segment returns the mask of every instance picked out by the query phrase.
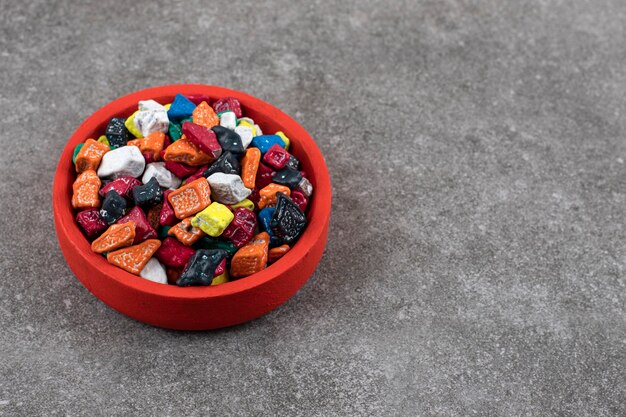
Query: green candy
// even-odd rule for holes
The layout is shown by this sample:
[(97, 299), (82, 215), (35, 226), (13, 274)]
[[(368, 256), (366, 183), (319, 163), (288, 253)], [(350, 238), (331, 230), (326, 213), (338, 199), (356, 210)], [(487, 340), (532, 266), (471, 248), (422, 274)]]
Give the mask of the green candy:
[(161, 228), (160, 226), (158, 233), (158, 237), (161, 239), (165, 239), (168, 235), (168, 233), (171, 228), (171, 226), (162, 226)]
[(230, 241), (211, 237), (207, 235), (201, 238), (194, 246), (195, 248), (200, 249), (222, 249), (227, 252), (229, 257), (231, 257), (236, 253), (238, 249), (236, 245)]
[(76, 158), (78, 154), (84, 145), (82, 142), (75, 147), (73, 154), (72, 161), (75, 165)]
[(168, 133), (169, 131), (169, 136), (172, 142), (179, 140), (182, 135), (182, 132), (181, 125), (174, 123), (170, 123), (169, 126)]

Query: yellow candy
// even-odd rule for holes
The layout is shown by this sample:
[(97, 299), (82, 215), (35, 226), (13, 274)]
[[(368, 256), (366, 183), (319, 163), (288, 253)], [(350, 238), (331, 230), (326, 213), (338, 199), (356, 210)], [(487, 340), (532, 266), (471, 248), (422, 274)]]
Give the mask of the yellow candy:
[(231, 205), (231, 207), (233, 210), (240, 207), (243, 207), (251, 211), (254, 211), (254, 203), (250, 200), (246, 198), (246, 199), (243, 200), (233, 205)]
[(136, 126), (134, 122), (135, 115), (136, 115), (138, 111), (135, 111), (131, 116), (126, 119), (125, 124), (125, 125), (129, 132), (137, 138), (139, 138), (143, 137), (143, 135), (139, 129)]
[(170, 108), (172, 103), (167, 103), (169, 104), (165, 104), (164, 106), (166, 109), (167, 110), (171, 109)]
[(105, 144), (110, 147), (110, 144), (106, 136), (104, 135), (103, 135), (99, 137), (97, 141), (101, 143)]
[(233, 213), (224, 205), (217, 202), (214, 202), (197, 214), (192, 220), (192, 225), (200, 229), (207, 234), (213, 237), (219, 237), (231, 222), (234, 217)]
[(228, 282), (229, 278), (228, 273), (226, 270), (225, 272), (218, 276), (213, 278), (211, 285), (215, 285), (222, 284)]
[(285, 150), (289, 150), (290, 141), (288, 137), (281, 131), (276, 132), (276, 133), (285, 143)]
[(251, 123), (246, 120), (239, 120), (239, 126), (246, 126), (251, 128), (252, 130), (253, 137), (256, 136), (257, 136), (257, 130), (254, 124)]

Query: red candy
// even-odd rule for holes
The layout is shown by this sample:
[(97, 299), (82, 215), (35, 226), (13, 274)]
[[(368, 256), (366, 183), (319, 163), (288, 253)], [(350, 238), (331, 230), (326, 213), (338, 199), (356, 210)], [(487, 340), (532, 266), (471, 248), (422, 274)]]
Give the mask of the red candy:
[(168, 189), (164, 191), (164, 195), (163, 202), (159, 216), (159, 224), (162, 226), (172, 226), (179, 222), (172, 207), (167, 197), (173, 191)]
[(258, 207), (258, 203), (260, 199), (260, 196), (259, 189), (255, 187), (252, 191), (252, 192), (247, 198), (253, 202), (255, 206), (255, 208)]
[(165, 168), (170, 171), (179, 178), (183, 178), (188, 176), (196, 172), (197, 167), (193, 167), (185, 164), (173, 161), (165, 161)]
[(255, 183), (255, 188), (261, 189), (269, 185), (272, 181), (272, 174), (275, 172), (269, 167), (261, 162), (258, 168), (257, 175)]
[(228, 238), (239, 248), (248, 243), (253, 237), (257, 222), (256, 215), (251, 211), (245, 208), (241, 207), (234, 210), (234, 218), (221, 235)]
[(77, 214), (76, 219), (77, 222), (80, 226), (88, 239), (93, 239), (103, 233), (109, 226), (100, 215), (99, 209), (95, 208), (91, 208), (80, 212)]
[(308, 198), (301, 191), (295, 190), (291, 192), (291, 196), (290, 196), (292, 200), (300, 209), (303, 213), (304, 213), (308, 204)]
[(210, 155), (214, 158), (217, 158), (221, 155), (222, 149), (214, 132), (204, 126), (189, 122), (185, 122), (182, 126), (182, 132), (187, 138), (202, 151), (208, 155)]
[(131, 177), (121, 177), (110, 182), (101, 188), (99, 192), (100, 196), (105, 197), (109, 191), (114, 190), (121, 196), (127, 199), (132, 199), (132, 189), (137, 186), (142, 185), (142, 182), (135, 178)]
[(206, 95), (202, 94), (198, 94), (194, 95), (190, 95), (186, 96), (190, 101), (197, 105), (204, 101), (208, 103), (209, 101), (210, 103), (210, 97)]
[(185, 184), (187, 184), (203, 176), (204, 173), (209, 166), (210, 165), (204, 165), (200, 167), (199, 168), (195, 173), (191, 175), (185, 180)]
[(233, 111), (238, 119), (242, 117), (242, 112), (240, 102), (235, 98), (230, 97), (226, 97), (216, 101), (213, 105), (213, 109), (214, 109), (216, 113), (219, 113), (227, 111)]
[(225, 272), (227, 263), (226, 258), (224, 258), (216, 268), (214, 272), (214, 277), (216, 277), (224, 273)]
[(277, 170), (284, 168), (287, 164), (291, 156), (284, 148), (277, 144), (273, 144), (263, 157), (263, 161), (269, 165)]
[(115, 223), (122, 224), (132, 220), (136, 225), (135, 233), (136, 232), (133, 244), (137, 244), (142, 242), (148, 239), (157, 239), (157, 233), (155, 229), (151, 226), (145, 214), (141, 208), (137, 206), (135, 206), (124, 216)]
[(157, 251), (156, 250), (155, 256), (166, 266), (174, 268), (181, 268), (185, 267), (190, 258), (195, 254), (195, 250), (186, 246), (173, 237), (166, 237)]

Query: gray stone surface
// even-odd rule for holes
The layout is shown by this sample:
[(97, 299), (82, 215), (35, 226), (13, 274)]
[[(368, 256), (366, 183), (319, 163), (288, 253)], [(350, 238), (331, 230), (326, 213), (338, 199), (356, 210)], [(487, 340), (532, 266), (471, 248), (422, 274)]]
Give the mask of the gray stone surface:
[[(4, 151), (0, 156), (0, 270), (0, 415), (12, 415), (461, 416), (617, 416), (626, 414), (626, 224), (626, 140), (626, 4), (622, 1), (354, 1), (176, 2), (99, 0), (91, 2), (0, 0), (0, 132)], [(246, 91), (282, 108), (307, 127), (325, 153), (335, 189), (330, 237), (325, 256), (308, 284), (282, 308), (249, 324), (217, 332), (181, 333), (144, 326), (107, 308), (78, 283), (64, 262), (54, 235), (50, 201), (53, 171), (65, 141), (87, 115), (118, 96), (146, 87), (179, 82), (216, 84)]]

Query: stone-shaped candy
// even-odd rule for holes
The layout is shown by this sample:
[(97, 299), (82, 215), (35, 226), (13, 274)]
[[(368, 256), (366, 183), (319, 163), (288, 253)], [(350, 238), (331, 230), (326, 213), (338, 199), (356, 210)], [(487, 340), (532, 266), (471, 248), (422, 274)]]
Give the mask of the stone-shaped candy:
[(72, 162), (74, 165), (76, 162), (76, 160), (77, 156), (84, 145), (84, 143), (79, 143), (74, 149), (73, 153)]
[(261, 229), (267, 232), (271, 236), (274, 234), (271, 230), (270, 223), (276, 209), (275, 207), (267, 207), (262, 209), (258, 213), (258, 218), (260, 223)]
[(225, 251), (217, 249), (210, 250), (208, 249), (199, 249), (189, 261), (182, 274), (176, 284), (180, 286), (188, 286), (211, 285), (214, 276), (214, 272), (217, 267), (227, 255)]
[(192, 95), (186, 95), (187, 98), (196, 105), (198, 105), (203, 101), (207, 102), (207, 103), (211, 101), (210, 97), (204, 94), (194, 94)]
[(176, 141), (181, 138), (182, 134), (182, 128), (179, 123), (174, 123), (170, 121), (168, 129), (169, 136), (172, 142)]
[(275, 144), (280, 146), (284, 148), (285, 144), (283, 140), (280, 136), (276, 135), (261, 135), (259, 136), (255, 136), (251, 142), (251, 146), (256, 147), (264, 154)]
[(309, 180), (303, 176), (301, 180), (297, 186), (296, 185), (296, 190), (300, 191), (308, 198), (310, 198), (313, 192), (313, 187)]
[(271, 183), (273, 179), (274, 170), (261, 162), (258, 166), (257, 173), (255, 181), (255, 188), (262, 189)]
[(76, 209), (89, 208), (95, 208), (100, 207), (100, 200), (98, 192), (101, 186), (101, 182), (94, 170), (87, 170), (78, 175), (72, 186), (73, 190), (73, 193), (71, 201), (72, 207)]
[(135, 223), (131, 221), (124, 224), (113, 224), (98, 238), (92, 242), (91, 248), (93, 252), (100, 253), (104, 253), (124, 247), (132, 245), (135, 237)]
[(142, 137), (142, 134), (135, 124), (134, 120), (136, 113), (140, 110), (136, 110), (131, 116), (126, 119), (125, 124), (125, 125), (128, 130), (134, 137), (138, 138)]
[(208, 177), (215, 173), (220, 172), (227, 174), (239, 175), (241, 171), (241, 164), (237, 155), (230, 152), (225, 152), (203, 172), (203, 176)]
[(238, 208), (244, 208), (250, 211), (254, 211), (255, 207), (255, 205), (250, 199), (246, 198), (239, 202), (230, 206), (231, 210), (233, 210), (233, 211)]
[(173, 161), (169, 161), (165, 160), (165, 168), (172, 172), (176, 177), (180, 178), (184, 178), (196, 172), (198, 167), (188, 165), (186, 164)]
[(98, 168), (104, 154), (110, 150), (109, 146), (96, 141), (90, 138), (86, 140), (86, 141), (78, 153), (75, 158), (75, 169), (78, 174), (87, 170), (91, 170), (96, 171)]
[(238, 208), (233, 211), (234, 218), (222, 234), (222, 236), (231, 240), (237, 247), (241, 247), (248, 243), (253, 237), (257, 222), (255, 214), (251, 211), (245, 208)]
[(99, 209), (95, 208), (91, 208), (80, 212), (76, 215), (76, 220), (85, 235), (89, 240), (93, 239), (105, 231), (108, 227), (108, 225), (100, 215)]
[(255, 182), (260, 161), (261, 157), (261, 151), (257, 148), (248, 148), (241, 162), (241, 177), (245, 187), (252, 189), (255, 187)]
[(305, 212), (308, 204), (309, 199), (300, 191), (298, 190), (293, 190), (290, 196), (293, 202), (299, 207), (302, 212)]
[(186, 164), (192, 166), (198, 166), (207, 164), (215, 159), (212, 155), (207, 154), (203, 152), (192, 142), (183, 135), (180, 139), (168, 146), (163, 157), (165, 161), (172, 161)]
[(230, 275), (237, 278), (251, 275), (262, 270), (267, 266), (269, 243), (269, 236), (265, 231), (255, 236), (252, 241), (238, 250), (233, 257), (231, 261)]
[(183, 268), (194, 254), (195, 250), (182, 244), (176, 239), (172, 237), (166, 237), (163, 241), (161, 246), (158, 250), (155, 255), (164, 265), (175, 268)]
[(285, 244), (284, 245), (278, 246), (273, 248), (269, 250), (268, 257), (268, 263), (271, 264), (275, 262), (283, 256), (290, 250), (290, 246)]
[(126, 146), (127, 142), (130, 138), (130, 134), (128, 130), (125, 125), (125, 118), (112, 118), (109, 122), (105, 131), (106, 136), (112, 149), (120, 148), (121, 147)]
[(139, 111), (134, 116), (134, 122), (137, 129), (141, 132), (143, 137), (146, 137), (155, 132), (159, 132), (168, 133), (169, 121), (166, 108), (153, 100), (139, 101)]
[(166, 169), (164, 162), (154, 162), (147, 165), (142, 178), (142, 182), (145, 184), (149, 182), (154, 177), (158, 183), (162, 187), (175, 189), (179, 187), (182, 181), (179, 178), (172, 174), (172, 172)]
[(198, 124), (210, 129), (215, 126), (219, 125), (219, 118), (215, 112), (207, 103), (208, 102), (203, 101), (197, 106), (192, 115), (193, 119), (193, 123)]
[(150, 158), (154, 161), (158, 161), (160, 158), (160, 153), (164, 148), (166, 140), (166, 135), (162, 132), (152, 132), (149, 136), (128, 141), (128, 146), (137, 146), (146, 159), (146, 157)]
[(211, 188), (211, 193), (214, 200), (223, 204), (235, 204), (239, 202), (250, 195), (251, 191), (245, 187), (240, 177), (234, 174), (226, 174), (219, 172), (213, 174), (207, 178)]
[(230, 111), (234, 113), (237, 118), (239, 118), (242, 116), (242, 112), (240, 103), (238, 99), (231, 97), (224, 97), (214, 102), (213, 107), (216, 113), (220, 113)]
[(254, 136), (254, 132), (252, 127), (246, 126), (237, 126), (234, 130), (234, 132), (238, 134), (240, 136), (242, 144), (243, 147), (246, 148), (250, 145)]
[(242, 141), (240, 136), (234, 131), (224, 127), (220, 126), (215, 126), (211, 129), (215, 132), (218, 141), (224, 152), (229, 151), (233, 153), (239, 154), (243, 153), (245, 149)]
[(192, 220), (192, 226), (199, 228), (208, 235), (215, 237), (220, 236), (234, 218), (233, 213), (224, 205), (217, 202), (213, 202), (206, 208), (197, 214)]
[(291, 191), (287, 186), (271, 183), (259, 191), (260, 197), (258, 204), (258, 208), (263, 208), (267, 206), (274, 206), (277, 202), (277, 194), (282, 193), (288, 196), (290, 195)]
[(306, 217), (297, 205), (288, 197), (282, 193), (278, 193), (277, 200), (276, 210), (273, 215), (270, 223), (270, 227), (274, 235), (281, 239), (287, 244), (291, 246), (296, 242), (305, 228), (307, 223)]
[(143, 183), (137, 179), (133, 177), (120, 177), (108, 183), (100, 189), (99, 193), (101, 197), (105, 197), (108, 192), (114, 189), (118, 194), (127, 199), (132, 199), (132, 189), (137, 186)]
[(222, 149), (213, 130), (209, 129), (204, 126), (189, 122), (185, 122), (182, 126), (182, 131), (186, 138), (199, 148), (203, 152), (210, 156), (214, 159), (219, 157), (222, 153)]
[(174, 99), (167, 113), (169, 120), (176, 122), (191, 116), (197, 105), (181, 94), (177, 94)]
[(163, 200), (163, 192), (160, 187), (156, 177), (152, 177), (148, 182), (142, 185), (134, 187), (132, 191), (133, 199), (136, 205), (141, 206), (153, 206), (162, 202)]
[(102, 206), (100, 210), (100, 215), (109, 225), (112, 224), (119, 219), (124, 216), (125, 211), (127, 206), (127, 201), (114, 190), (110, 190), (106, 195), (103, 201)]
[(281, 131), (276, 132), (277, 137), (278, 136), (282, 139), (285, 144), (285, 149), (288, 150), (289, 150), (290, 144), (290, 139)]
[(199, 168), (191, 175), (185, 179), (185, 183), (189, 183), (199, 178), (204, 177), (204, 172), (208, 169), (209, 165), (204, 165), (196, 168)]
[(183, 219), (199, 212), (207, 207), (211, 202), (211, 192), (209, 184), (205, 178), (201, 177), (183, 186), (169, 194), (168, 200), (174, 210), (177, 218)]
[(295, 170), (299, 170), (300, 164), (300, 162), (295, 156), (291, 155), (289, 160), (286, 166), (288, 168), (294, 169)]
[(167, 278), (166, 271), (162, 264), (158, 260), (157, 258), (153, 257), (149, 259), (149, 260), (141, 270), (139, 276), (148, 280), (151, 281), (162, 284), (168, 284)]
[(183, 220), (179, 223), (170, 228), (168, 235), (174, 236), (182, 243), (187, 246), (190, 246), (196, 242), (206, 234), (200, 229), (193, 226), (191, 222), (192, 217), (190, 217)]
[(159, 215), (159, 224), (162, 226), (171, 226), (175, 224), (178, 220), (172, 207), (168, 199), (169, 195), (173, 190), (164, 190), (164, 197), (163, 201)]
[(290, 155), (284, 148), (277, 144), (273, 144), (263, 157), (263, 161), (268, 165), (272, 167), (277, 170), (279, 170), (286, 166), (290, 158)]
[(150, 239), (136, 245), (116, 250), (107, 254), (107, 261), (137, 276), (160, 246), (161, 242), (157, 239)]
[(226, 111), (219, 114), (220, 120), (220, 126), (233, 130), (235, 129), (237, 125), (237, 121), (235, 113), (231, 111)]
[(143, 172), (145, 167), (145, 160), (138, 147), (134, 146), (124, 146), (105, 153), (103, 157), (97, 172), (100, 178), (111, 179), (115, 179), (121, 177), (130, 176), (136, 178), (140, 176)]
[(157, 238), (157, 233), (148, 220), (143, 210), (139, 207), (135, 206), (124, 216), (117, 221), (117, 224), (123, 224), (131, 221), (135, 223), (135, 236), (133, 244), (137, 244), (149, 239), (153, 239)]
[(232, 241), (220, 238), (213, 237), (206, 235), (198, 241), (194, 246), (199, 249), (221, 249), (227, 252), (229, 257), (231, 257), (236, 253), (238, 249)]
[(299, 185), (303, 178), (300, 173), (300, 171), (286, 167), (276, 172), (272, 176), (272, 182), (279, 184), (284, 185), (292, 189), (296, 188)]

